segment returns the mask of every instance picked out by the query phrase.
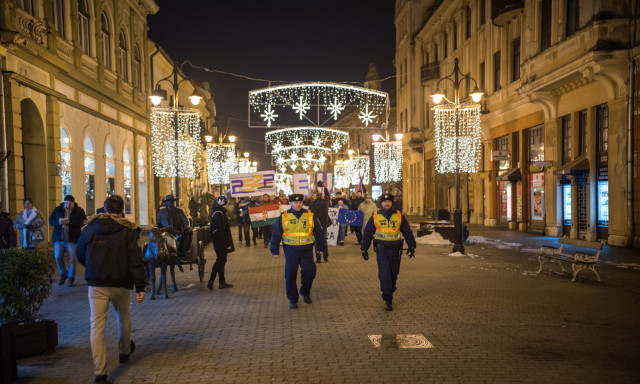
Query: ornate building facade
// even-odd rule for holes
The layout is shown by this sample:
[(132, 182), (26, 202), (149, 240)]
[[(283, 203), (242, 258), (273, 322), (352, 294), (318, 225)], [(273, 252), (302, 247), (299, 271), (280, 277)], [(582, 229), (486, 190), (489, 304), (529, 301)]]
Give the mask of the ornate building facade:
[[(478, 172), (463, 176), (462, 203), (465, 220), (469, 222), (590, 240), (602, 239), (615, 246), (638, 245), (640, 230), (640, 191), (637, 156), (640, 121), (637, 98), (639, 90), (640, 31), (638, 25), (640, 6), (638, 1), (611, 2), (596, 0), (530, 0), (514, 1), (466, 0), (444, 1), (422, 0), (397, 0), (395, 17), (396, 31), (397, 111), (399, 124), (405, 133), (405, 144), (412, 149), (405, 157), (404, 209), (409, 212), (432, 214), (438, 210), (451, 211), (453, 190), (447, 176), (435, 173), (434, 122), (431, 97), (439, 80), (453, 72), (455, 58), (459, 60), (461, 72), (472, 76), (485, 94), (481, 104), (482, 156)], [(460, 92), (464, 99), (468, 96), (474, 84), (462, 82)], [(427, 180), (423, 183), (412, 183), (412, 180)], [(444, 93), (452, 94), (451, 86)]]
[[(48, 215), (62, 200), (64, 195), (71, 194), (88, 215), (95, 213), (107, 196), (118, 193), (126, 198), (126, 216), (140, 225), (154, 225), (158, 194), (165, 192), (170, 181), (153, 177), (149, 96), (152, 88), (152, 76), (158, 77), (174, 62), (164, 53), (161, 61), (151, 55), (158, 49), (147, 38), (147, 16), (158, 12), (158, 7), (153, 0), (134, 1), (130, 0), (0, 0), (0, 55), (2, 74), (2, 152), (9, 153), (2, 165), (2, 200), (7, 211), (13, 216), (22, 210), (22, 198), (31, 197), (35, 206)], [(187, 92), (196, 89), (207, 101), (201, 107), (203, 118), (212, 123), (215, 109), (208, 88), (190, 81)], [(151, 68), (152, 60), (157, 60), (153, 75)]]

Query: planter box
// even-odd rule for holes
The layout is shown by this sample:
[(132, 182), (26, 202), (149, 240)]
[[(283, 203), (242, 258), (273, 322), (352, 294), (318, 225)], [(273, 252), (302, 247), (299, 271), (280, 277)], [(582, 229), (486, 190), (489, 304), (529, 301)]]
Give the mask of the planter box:
[(18, 379), (16, 359), (11, 348), (11, 335), (10, 328), (7, 324), (0, 326), (0, 384), (9, 384), (13, 380)]
[(43, 320), (28, 324), (19, 324), (13, 323), (5, 324), (10, 327), (12, 348), (16, 359), (29, 356), (43, 354), (50, 354), (55, 352), (55, 348), (58, 344), (58, 330), (57, 323), (52, 320)]

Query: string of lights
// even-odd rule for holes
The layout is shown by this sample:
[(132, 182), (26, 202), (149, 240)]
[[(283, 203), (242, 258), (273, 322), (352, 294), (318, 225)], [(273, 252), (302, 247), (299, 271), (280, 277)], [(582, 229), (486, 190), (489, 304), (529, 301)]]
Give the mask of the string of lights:
[[(436, 171), (440, 173), (456, 172), (458, 166), (460, 172), (477, 172), (480, 160), (481, 148), (480, 105), (476, 103), (468, 103), (460, 106), (457, 110), (453, 104), (438, 105), (434, 107), (435, 146), (436, 150)], [(457, 145), (458, 164), (456, 164), (456, 113), (459, 113)]]
[(374, 152), (374, 169), (376, 182), (382, 183), (387, 182), (395, 182), (401, 180), (402, 176), (402, 141), (392, 141), (390, 142), (373, 142)]
[[(153, 107), (150, 117), (152, 130), (152, 153), (154, 174), (159, 177), (175, 177), (177, 171), (180, 178), (196, 179), (199, 174), (199, 165), (201, 158), (200, 144), (201, 140), (200, 113), (197, 109), (186, 108)], [(177, 143), (176, 139), (175, 114), (177, 114)]]
[(209, 144), (206, 149), (207, 159), (207, 174), (209, 184), (229, 184), (229, 175), (236, 173), (238, 168), (238, 161), (235, 152), (235, 144)]

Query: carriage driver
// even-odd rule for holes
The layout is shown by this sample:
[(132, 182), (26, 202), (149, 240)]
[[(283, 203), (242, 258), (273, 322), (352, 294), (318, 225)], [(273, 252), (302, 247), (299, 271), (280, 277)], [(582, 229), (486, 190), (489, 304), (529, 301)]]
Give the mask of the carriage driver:
[(185, 252), (184, 247), (187, 246), (182, 244), (182, 237), (186, 230), (190, 228), (189, 222), (184, 212), (179, 208), (176, 205), (178, 198), (174, 198), (173, 195), (167, 195), (162, 202), (163, 207), (161, 207), (157, 215), (157, 220), (156, 227), (163, 229), (168, 228), (170, 233), (174, 236), (179, 236), (178, 239), (179, 243), (177, 246), (178, 255), (184, 257)]

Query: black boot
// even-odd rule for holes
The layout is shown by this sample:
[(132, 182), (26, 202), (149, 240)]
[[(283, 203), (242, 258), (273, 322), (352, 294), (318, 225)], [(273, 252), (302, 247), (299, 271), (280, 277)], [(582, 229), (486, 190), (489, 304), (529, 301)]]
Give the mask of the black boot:
[(392, 301), (385, 301), (386, 305), (384, 309), (387, 311), (392, 311), (393, 309), (392, 305)]

